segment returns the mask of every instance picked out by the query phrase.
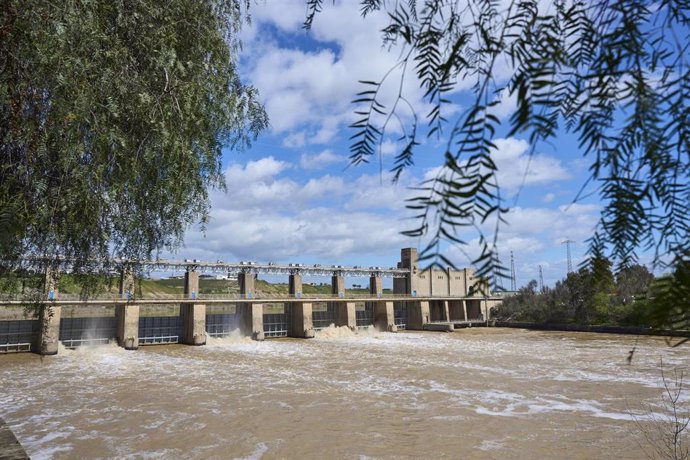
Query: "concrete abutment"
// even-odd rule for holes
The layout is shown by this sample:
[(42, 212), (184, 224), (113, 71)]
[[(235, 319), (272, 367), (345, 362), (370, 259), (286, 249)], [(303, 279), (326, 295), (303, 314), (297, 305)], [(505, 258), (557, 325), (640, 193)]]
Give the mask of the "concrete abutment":
[(397, 332), (397, 326), (395, 325), (394, 310), (394, 303), (391, 301), (378, 301), (374, 303), (374, 325), (378, 330), (386, 332)]
[(119, 304), (115, 306), (116, 329), (116, 339), (119, 345), (127, 350), (137, 350), (139, 346), (139, 329), (140, 309), (139, 305), (133, 304)]
[[(206, 329), (206, 305), (197, 303), (182, 303), (180, 307), (181, 333), (180, 342), (184, 344), (193, 345), (205, 345), (207, 340)], [(185, 297), (193, 300), (196, 299), (199, 291), (199, 273), (195, 271), (189, 270), (185, 274), (185, 280), (184, 291)]]
[[(236, 308), (237, 322), (240, 328), (240, 332), (244, 335), (248, 336), (255, 340), (264, 341), (265, 337), (263, 318), (263, 304), (253, 303), (237, 303)], [(256, 274), (247, 271), (238, 274), (238, 281), (240, 289), (240, 293), (244, 298), (249, 299), (253, 298), (255, 294), (255, 286)]]
[(334, 302), (335, 308), (335, 326), (340, 327), (347, 327), (352, 330), (356, 330), (357, 326), (356, 315), (356, 302), (349, 302), (341, 301), (339, 302)]

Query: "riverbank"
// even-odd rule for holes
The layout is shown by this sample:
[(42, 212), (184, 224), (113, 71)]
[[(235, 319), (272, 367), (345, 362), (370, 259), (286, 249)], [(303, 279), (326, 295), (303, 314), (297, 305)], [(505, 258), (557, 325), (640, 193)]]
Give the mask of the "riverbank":
[(598, 326), (588, 325), (548, 323), (515, 322), (509, 321), (494, 321), (490, 324), (495, 327), (516, 328), (523, 329), (549, 331), (582, 332), (600, 333), (633, 335), (658, 336), (690, 338), (690, 331), (682, 331), (658, 329), (646, 327), (611, 326), (607, 325)]
[(7, 460), (24, 460), (29, 458), (24, 449), (17, 439), (12, 431), (2, 418), (0, 418), (0, 459)]

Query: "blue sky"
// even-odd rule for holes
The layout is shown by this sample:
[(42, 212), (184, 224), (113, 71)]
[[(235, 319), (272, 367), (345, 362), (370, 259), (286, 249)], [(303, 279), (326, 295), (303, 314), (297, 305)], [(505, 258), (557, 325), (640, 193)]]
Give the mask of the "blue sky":
[[(271, 128), (259, 137), (248, 152), (224, 152), (227, 192), (212, 191), (211, 221), (205, 232), (190, 229), (178, 256), (208, 259), (393, 266), (398, 259), (400, 247), (423, 246), (423, 241), (403, 237), (399, 232), (414, 226), (403, 201), (414, 193), (408, 188), (433, 175), (443, 159), (438, 139), (427, 139), (418, 149), (414, 165), (394, 185), (388, 170), (392, 167), (398, 133), (394, 132), (382, 147), (383, 176), (378, 161), (362, 166), (348, 167), (350, 124), (355, 118), (350, 102), (361, 88), (358, 79), (377, 80), (397, 61), (397, 50), (382, 50), (379, 29), (387, 23), (382, 15), (361, 19), (357, 2), (328, 3), (309, 33), (301, 28), (305, 13), (304, 0), (268, 0), (251, 5), (252, 25), (242, 32), (241, 72), (244, 78), (259, 89), (270, 119)], [(501, 258), (507, 265), (511, 250), (515, 256), (518, 287), (538, 277), (538, 265), (542, 265), (547, 286), (566, 275), (566, 249), (561, 243), (565, 238), (575, 241), (572, 247), (574, 265), (584, 258), (586, 239), (591, 236), (601, 208), (595, 196), (575, 204), (571, 203), (587, 177), (587, 162), (578, 152), (576, 138), (563, 136), (551, 143), (538, 146), (532, 160), (528, 160), (529, 143), (521, 137), (499, 137), (495, 157), (499, 170), (499, 182), (510, 206), (524, 178), (525, 184), (508, 218), (510, 225), (502, 229), (499, 240)], [(405, 81), (405, 91), (418, 107), (423, 108), (422, 94), (413, 78)], [(461, 83), (453, 97), (458, 109), (467, 100), (470, 83)], [(447, 255), (461, 267), (470, 263), (458, 248), (448, 248)], [(507, 117), (514, 102), (505, 97), (496, 113)], [(476, 235), (467, 234), (469, 255), (476, 255)]]

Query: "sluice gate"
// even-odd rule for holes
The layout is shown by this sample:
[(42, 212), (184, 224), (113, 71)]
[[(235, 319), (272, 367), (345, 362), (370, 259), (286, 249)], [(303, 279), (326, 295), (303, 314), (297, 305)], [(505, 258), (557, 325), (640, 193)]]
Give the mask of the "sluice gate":
[(28, 352), (32, 350), (33, 344), (39, 339), (40, 323), (38, 320), (14, 320), (10, 321), (0, 321), (0, 353), (21, 352)]
[(356, 327), (369, 327), (374, 325), (374, 302), (365, 302), (361, 304), (359, 302), (356, 308)]
[(138, 335), (139, 345), (163, 344), (178, 343), (182, 332), (182, 324), (180, 316), (153, 316), (149, 317), (140, 317), (139, 322)]
[(84, 345), (98, 345), (107, 344), (116, 337), (116, 321), (114, 316), (106, 317), (63, 317), (60, 321), (60, 340), (66, 348), (73, 348)]
[(331, 302), (320, 302), (312, 304), (312, 316), (313, 326), (315, 330), (320, 330), (328, 327), (332, 324), (336, 324), (336, 304)]
[(205, 319), (205, 326), (208, 336), (213, 337), (226, 337), (239, 327), (236, 313), (217, 313), (215, 314), (206, 314)]
[(408, 309), (406, 300), (401, 302), (394, 302), (394, 322), (398, 330), (403, 330), (407, 328)]
[(284, 303), (282, 304), (264, 304), (263, 325), (265, 337), (287, 337), (292, 330), (292, 303)]

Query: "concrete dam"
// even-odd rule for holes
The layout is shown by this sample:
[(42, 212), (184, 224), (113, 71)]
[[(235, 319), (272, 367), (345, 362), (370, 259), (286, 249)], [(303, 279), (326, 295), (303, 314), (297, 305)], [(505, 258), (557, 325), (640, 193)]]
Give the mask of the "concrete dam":
[[(501, 297), (489, 295), (482, 280), (475, 277), (473, 269), (453, 270), (419, 270), (416, 248), (403, 248), (396, 268), (330, 266), (294, 264), (284, 265), (241, 262), (236, 264), (195, 260), (173, 261), (164, 260), (122, 264), (118, 296), (99, 296), (86, 299), (60, 294), (57, 289), (58, 273), (46, 273), (45, 298), (40, 318), (0, 320), (0, 353), (32, 351), (44, 355), (57, 354), (60, 343), (70, 348), (83, 345), (108, 343), (113, 340), (126, 349), (134, 350), (143, 345), (174, 343), (205, 345), (208, 337), (224, 337), (237, 332), (259, 341), (269, 337), (313, 338), (316, 331), (332, 325), (351, 329), (368, 328), (392, 332), (402, 329), (451, 331), (458, 327), (485, 324), (491, 319), (491, 309), (501, 302)], [(132, 268), (136, 263), (149, 270), (184, 269), (184, 295), (173, 298), (134, 297), (135, 281)], [(199, 291), (199, 276), (204, 273), (227, 273), (238, 276), (239, 295), (202, 295)], [(257, 274), (286, 275), (290, 278), (288, 295), (262, 295), (255, 290)], [(331, 295), (303, 294), (302, 276), (331, 276)], [(369, 289), (366, 295), (346, 294), (345, 283), (346, 276), (369, 277)], [(157, 306), (179, 304), (179, 314), (160, 316), (142, 313)], [(0, 309), (20, 308), (28, 300), (14, 298), (0, 301)], [(73, 307), (90, 313), (63, 318), (62, 307)], [(393, 294), (383, 293), (383, 277), (393, 278)], [(110, 308), (110, 315), (92, 313), (99, 308)]]

